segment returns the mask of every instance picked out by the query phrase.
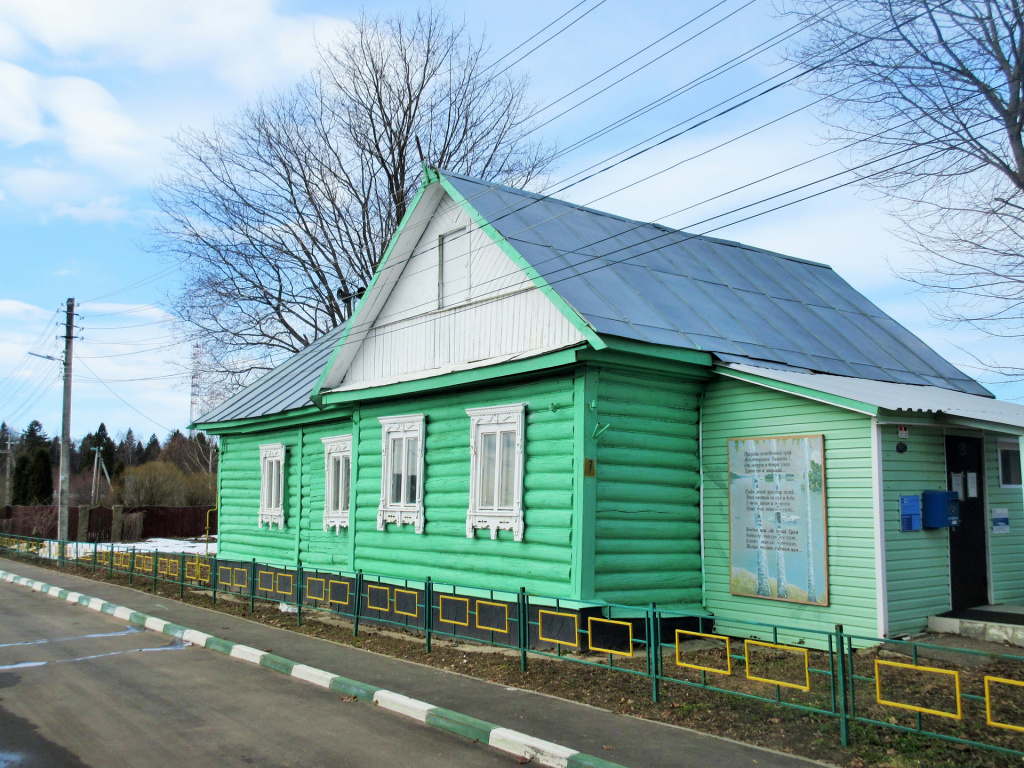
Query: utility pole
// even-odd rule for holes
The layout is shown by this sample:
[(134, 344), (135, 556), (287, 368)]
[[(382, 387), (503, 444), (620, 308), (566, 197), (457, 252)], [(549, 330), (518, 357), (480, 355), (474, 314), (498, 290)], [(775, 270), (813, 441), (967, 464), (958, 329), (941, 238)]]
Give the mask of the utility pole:
[(91, 505), (96, 507), (97, 500), (100, 454), (102, 450), (102, 446), (91, 449), (94, 451), (94, 462), (91, 497)]
[(73, 348), (75, 313), (75, 298), (68, 298), (66, 303), (65, 344), (63, 372), (63, 409), (60, 456), (58, 513), (58, 539), (65, 542), (68, 538), (69, 514), (70, 437)]
[(12, 481), (12, 457), (13, 459), (12, 440), (9, 433), (7, 438), (6, 461), (5, 506), (11, 505), (12, 493), (11, 485)]

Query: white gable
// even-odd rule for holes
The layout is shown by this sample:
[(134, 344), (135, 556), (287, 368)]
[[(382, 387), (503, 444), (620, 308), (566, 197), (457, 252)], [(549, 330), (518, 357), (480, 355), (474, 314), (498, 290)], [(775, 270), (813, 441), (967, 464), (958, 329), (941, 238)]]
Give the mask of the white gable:
[(358, 388), (548, 352), (582, 342), (585, 338), (456, 202), (438, 189), (432, 203), (425, 197), (418, 208), (426, 208), (415, 221), (410, 221), (402, 234), (419, 233), (413, 243), (398, 241), (372, 289), (381, 296), (368, 295), (338, 361), (347, 367), (340, 382), (339, 370), (327, 385), (342, 389)]

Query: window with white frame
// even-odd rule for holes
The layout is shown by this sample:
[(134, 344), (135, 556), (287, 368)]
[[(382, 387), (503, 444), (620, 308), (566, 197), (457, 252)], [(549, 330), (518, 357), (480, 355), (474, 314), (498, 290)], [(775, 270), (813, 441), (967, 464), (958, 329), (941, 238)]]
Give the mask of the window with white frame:
[(525, 403), (466, 410), (471, 420), (471, 470), (470, 493), (466, 535), (472, 538), (476, 529), (490, 529), (492, 539), (496, 539), (498, 530), (511, 530), (515, 541), (522, 541), (524, 532), (522, 504), (524, 460), (524, 425)]
[(416, 533), (423, 533), (425, 521), (423, 499), (424, 455), (423, 448), (424, 418), (423, 414), (379, 418), (382, 428), (382, 483), (377, 525), (378, 530), (385, 530), (386, 523), (414, 524)]
[(348, 527), (349, 523), (351, 496), (352, 441), (351, 434), (333, 437), (323, 438), (325, 457), (325, 503), (323, 529), (326, 533), (332, 526), (339, 534), (342, 527)]
[(286, 449), (283, 443), (259, 445), (260, 450), (261, 470), (261, 490), (259, 514), (258, 520), (260, 529), (266, 522), (271, 529), (275, 524), (283, 530), (284, 520), (284, 470)]
[(1000, 482), (1002, 488), (1014, 488), (1021, 487), (1022, 483), (1021, 456), (1020, 445), (1017, 440), (1000, 439), (998, 443)]

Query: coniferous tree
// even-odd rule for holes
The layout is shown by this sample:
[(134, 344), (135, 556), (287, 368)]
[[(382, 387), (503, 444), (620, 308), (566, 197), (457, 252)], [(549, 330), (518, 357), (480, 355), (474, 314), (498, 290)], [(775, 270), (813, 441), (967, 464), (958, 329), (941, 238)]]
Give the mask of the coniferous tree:
[(52, 502), (53, 490), (52, 466), (47, 447), (37, 447), (34, 451), (24, 452), (18, 457), (14, 470), (12, 497), (12, 504), (23, 505), (48, 504)]
[(159, 440), (155, 434), (152, 434), (144, 449), (140, 463), (146, 463), (159, 460), (161, 449), (161, 445)]

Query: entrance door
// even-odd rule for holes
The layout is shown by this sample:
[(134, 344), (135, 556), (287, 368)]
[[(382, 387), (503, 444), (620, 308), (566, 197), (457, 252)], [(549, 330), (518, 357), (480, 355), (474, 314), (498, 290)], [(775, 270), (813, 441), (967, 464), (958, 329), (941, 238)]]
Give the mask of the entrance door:
[(974, 607), (988, 603), (987, 578), (987, 556), (985, 536), (984, 469), (983, 441), (979, 438), (971, 437), (946, 436), (946, 458), (949, 489), (960, 492), (960, 524), (949, 531), (950, 547), (951, 602), (954, 610)]

